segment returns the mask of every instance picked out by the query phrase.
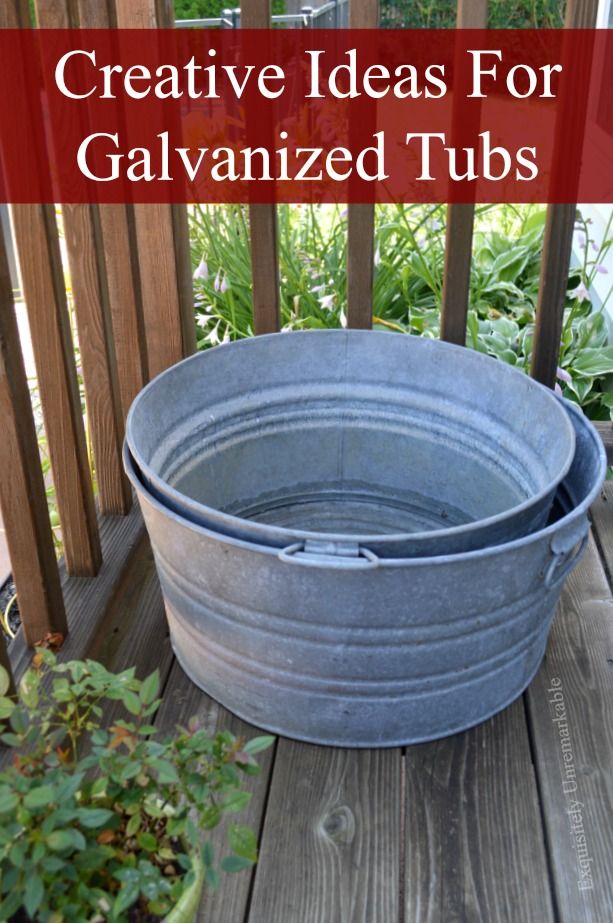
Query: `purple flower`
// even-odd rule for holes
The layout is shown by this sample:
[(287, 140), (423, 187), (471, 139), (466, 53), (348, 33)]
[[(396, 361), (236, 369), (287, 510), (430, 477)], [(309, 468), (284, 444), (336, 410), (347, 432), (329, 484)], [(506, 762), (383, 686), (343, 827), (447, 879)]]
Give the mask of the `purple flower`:
[(586, 239), (585, 234), (581, 233), (578, 234), (578, 239), (579, 245), (581, 248), (585, 248), (586, 244)]
[(571, 382), (572, 379), (569, 373), (563, 368), (558, 366), (556, 372), (556, 377), (560, 380), (566, 382)]
[(592, 240), (590, 245), (593, 251), (593, 252), (597, 253), (601, 250), (599, 246), (596, 242)]
[(580, 301), (586, 300), (590, 300), (590, 296), (588, 290), (585, 285), (581, 282), (572, 293), (574, 297)]
[(319, 299), (320, 304), (323, 309), (330, 310), (333, 304), (335, 296), (334, 294), (330, 294), (324, 296)]
[(555, 393), (561, 396), (562, 396), (563, 393), (561, 388), (559, 384), (556, 381), (554, 389)]
[(339, 217), (341, 220), (346, 218), (348, 214), (348, 208), (345, 208), (340, 212)]
[(222, 270), (218, 269), (215, 279), (214, 283), (214, 287), (215, 291), (220, 291), (221, 283), (221, 271)]
[(595, 271), (599, 273), (604, 275), (608, 274), (608, 269), (602, 264), (596, 264), (594, 267)]
[(226, 275), (224, 275), (221, 281), (219, 288), (220, 293), (224, 294), (229, 288), (229, 285), (228, 280)]
[(209, 273), (208, 270), (208, 266), (203, 256), (198, 266), (194, 272), (193, 277), (194, 280), (200, 280), (207, 281)]

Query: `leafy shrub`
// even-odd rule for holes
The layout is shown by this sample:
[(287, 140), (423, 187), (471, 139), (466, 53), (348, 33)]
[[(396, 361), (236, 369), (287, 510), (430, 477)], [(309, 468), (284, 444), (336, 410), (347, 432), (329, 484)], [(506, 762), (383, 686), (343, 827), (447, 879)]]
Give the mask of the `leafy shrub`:
[[(194, 718), (170, 740), (158, 741), (151, 717), (160, 705), (158, 671), (140, 682), (132, 669), (114, 675), (94, 661), (59, 663), (51, 651), (40, 650), (21, 684), (18, 701), (0, 696), (0, 720), (8, 720), (10, 728), (0, 739), (15, 751), (12, 766), (0, 773), (0, 920), (34, 920), (50, 923), (112, 922), (161, 919), (202, 871), (209, 885), (216, 885), (218, 872), (210, 842), (203, 842), (203, 835), (219, 823), (223, 814), (242, 810), (251, 796), (241, 789), (241, 773), (254, 774), (258, 770), (252, 755), (270, 744), (273, 738), (254, 738), (246, 744), (226, 731), (210, 737)], [(221, 861), (221, 870), (238, 871), (256, 860), (256, 839), (251, 829), (234, 823), (228, 828), (230, 854)], [(116, 718), (106, 727), (103, 707), (123, 705), (128, 719)], [(0, 670), (4, 683), (0, 693), (7, 692), (6, 671)]]
[[(530, 363), (541, 259), (545, 212), (541, 207), (480, 206), (477, 210), (471, 277), (467, 345), (528, 371)], [(389, 206), (376, 209), (376, 241), (374, 291), (374, 327), (433, 337), (439, 336), (444, 264), (445, 206)], [(346, 214), (334, 206), (280, 206), (278, 210), (282, 325), (284, 329), (336, 327), (346, 325)], [(222, 341), (252, 334), (251, 278), (247, 213), (244, 206), (197, 207), (192, 210), (191, 225), (199, 347), (204, 348)], [(608, 346), (604, 312), (593, 312), (588, 290), (596, 272), (605, 271), (602, 262), (612, 243), (608, 228), (603, 242), (590, 238), (590, 226), (577, 214), (577, 234), (583, 245), (584, 263), (570, 270), (560, 354), (560, 385), (564, 395), (581, 404), (592, 419), (607, 419), (613, 410), (607, 376), (613, 373), (613, 346)]]

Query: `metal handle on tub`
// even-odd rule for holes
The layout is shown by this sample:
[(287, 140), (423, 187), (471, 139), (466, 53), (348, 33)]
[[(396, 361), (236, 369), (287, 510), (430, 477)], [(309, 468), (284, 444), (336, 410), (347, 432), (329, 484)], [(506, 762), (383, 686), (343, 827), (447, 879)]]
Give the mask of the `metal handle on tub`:
[(556, 583), (563, 580), (582, 556), (587, 546), (589, 535), (589, 523), (586, 522), (581, 530), (580, 534), (572, 533), (569, 542), (558, 542), (554, 539), (551, 544), (550, 549), (552, 553), (552, 557), (544, 573), (544, 584), (549, 589)]
[(379, 557), (369, 549), (354, 543), (315, 541), (308, 540), (295, 543), (281, 550), (278, 555), (279, 559), (284, 562), (303, 566), (320, 567), (341, 570), (370, 570), (379, 567)]

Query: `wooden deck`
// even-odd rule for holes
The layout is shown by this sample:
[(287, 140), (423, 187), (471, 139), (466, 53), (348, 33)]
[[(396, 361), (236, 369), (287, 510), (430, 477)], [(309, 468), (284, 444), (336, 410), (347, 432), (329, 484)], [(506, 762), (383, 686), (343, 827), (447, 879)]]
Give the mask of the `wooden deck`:
[[(593, 511), (594, 529), (586, 556), (566, 585), (543, 667), (525, 695), (496, 717), (467, 732), (429, 744), (378, 751), (359, 751), (317, 747), (282, 739), (260, 758), (263, 774), (251, 781), (254, 797), (243, 819), (260, 832), (260, 860), (253, 872), (225, 877), (219, 890), (206, 894), (199, 919), (208, 923), (514, 923), (604, 923), (613, 919), (613, 602), (613, 483), (609, 483)], [(250, 736), (256, 732), (212, 701), (186, 678), (172, 656), (158, 584), (138, 513), (125, 518), (109, 518), (102, 532), (103, 547), (125, 555), (127, 543), (139, 544), (120, 583), (69, 578), (66, 587), (71, 633), (62, 653), (79, 657), (85, 651), (119, 670), (135, 663), (141, 676), (158, 667), (164, 679), (164, 700), (156, 721), (165, 731), (198, 712), (210, 725)], [(11, 659), (23, 667), (27, 654), (17, 641)], [(107, 611), (104, 623), (95, 627), (97, 611)]]

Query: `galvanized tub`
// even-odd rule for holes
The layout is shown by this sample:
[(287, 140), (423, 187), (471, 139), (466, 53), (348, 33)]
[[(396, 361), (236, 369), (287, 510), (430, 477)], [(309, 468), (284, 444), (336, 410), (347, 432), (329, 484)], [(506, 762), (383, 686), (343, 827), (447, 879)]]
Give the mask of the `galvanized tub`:
[(514, 368), (475, 352), (438, 341), (396, 334), (337, 330), (270, 335), (237, 342), (198, 354), (158, 376), (136, 399), (128, 416), (127, 441), (146, 488), (168, 508), (209, 529), (263, 545), (297, 550), (330, 541), (368, 548), (377, 555), (401, 557), (456, 553), (508, 541), (544, 526), (557, 485), (568, 471), (574, 452), (574, 430), (552, 393)]
[(536, 533), (497, 547), (431, 558), (380, 558), (367, 548), (357, 557), (335, 543), (293, 554), (226, 536), (188, 521), (160, 503), (142, 484), (125, 446), (125, 467), (137, 492), (152, 544), (166, 606), (172, 643), (181, 665), (196, 684), (244, 720), (289, 737), (329, 745), (360, 747), (394, 746), (437, 738), (475, 725), (506, 706), (526, 688), (539, 666), (564, 579), (581, 556), (588, 537), (588, 509), (605, 477), (606, 461), (600, 438), (581, 412), (570, 408), (569, 413), (578, 440), (571, 470), (558, 490), (550, 524)]

